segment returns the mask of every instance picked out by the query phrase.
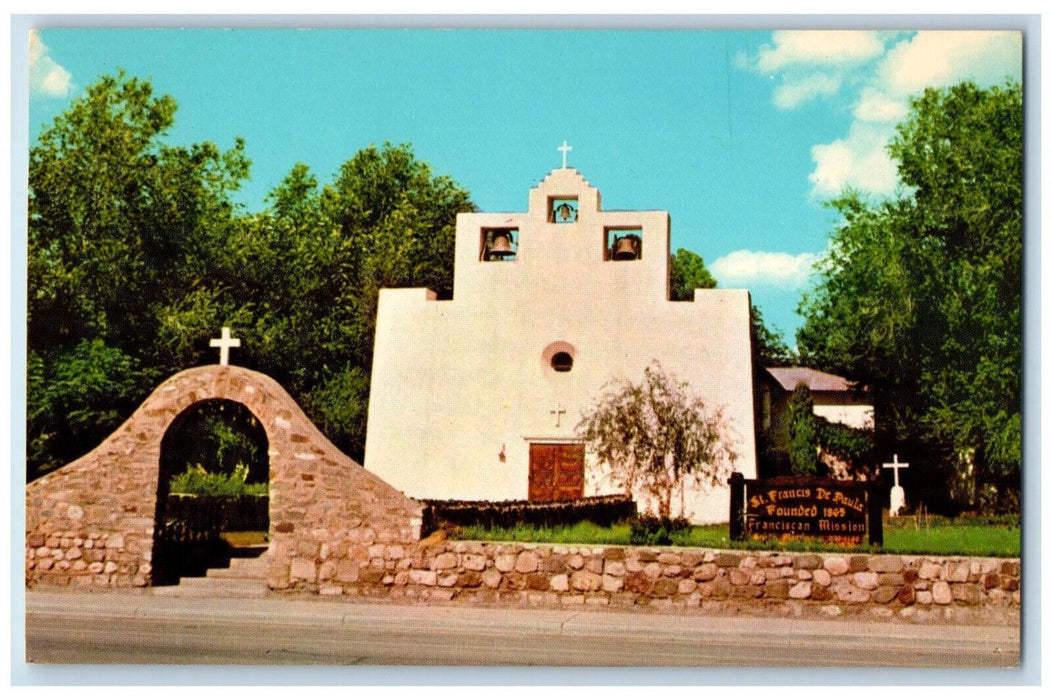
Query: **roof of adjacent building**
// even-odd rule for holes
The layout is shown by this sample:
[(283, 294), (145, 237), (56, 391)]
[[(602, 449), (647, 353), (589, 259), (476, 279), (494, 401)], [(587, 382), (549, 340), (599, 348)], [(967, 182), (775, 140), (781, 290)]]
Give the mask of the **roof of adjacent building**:
[(856, 388), (855, 383), (842, 377), (806, 367), (774, 367), (776, 368), (764, 368), (779, 384), (786, 392), (792, 392), (798, 384), (805, 383), (811, 391), (852, 391)]

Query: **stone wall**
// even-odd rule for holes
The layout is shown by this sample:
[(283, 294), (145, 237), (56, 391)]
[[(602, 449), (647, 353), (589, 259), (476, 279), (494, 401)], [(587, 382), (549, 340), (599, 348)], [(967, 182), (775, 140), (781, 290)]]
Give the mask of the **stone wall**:
[(315, 577), (298, 584), (324, 595), (345, 595), (427, 601), (462, 601), (472, 603), (554, 607), (578, 605), (667, 608), (704, 611), (766, 609), (800, 612), (804, 607), (829, 616), (861, 611), (878, 617), (920, 620), (946, 618), (952, 610), (1006, 609), (1017, 614), (1020, 603), (1020, 561), (1011, 559), (921, 556), (743, 552), (666, 548), (560, 546), (473, 542), (442, 542), (409, 547), (376, 545), (366, 548), (364, 564), (323, 564)]
[(26, 486), (26, 583), (94, 587), (148, 586), (151, 580), (161, 441), (174, 420), (194, 404), (213, 398), (241, 402), (262, 422), (268, 439), (270, 466), (270, 546), (267, 579), (271, 588), (288, 588), (298, 579), (315, 577), (314, 560), (345, 556), (364, 543), (411, 543), (419, 540), (423, 505), (406, 497), (337, 450), (307, 418), (289, 395), (271, 378), (244, 368), (214, 365), (182, 371), (159, 386), (126, 423), (89, 454)]

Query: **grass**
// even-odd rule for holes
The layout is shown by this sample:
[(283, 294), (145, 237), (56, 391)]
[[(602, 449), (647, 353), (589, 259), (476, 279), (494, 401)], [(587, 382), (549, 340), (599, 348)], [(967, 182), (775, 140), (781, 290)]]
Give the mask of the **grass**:
[[(922, 519), (906, 518), (884, 519), (884, 546), (842, 547), (809, 538), (786, 540), (768, 539), (731, 542), (727, 525), (696, 526), (670, 536), (674, 545), (683, 547), (754, 550), (880, 552), (914, 554), (1019, 557), (1020, 550), (1020, 529), (1016, 520), (1001, 518), (961, 517), (954, 519), (931, 516)], [(588, 522), (581, 522), (570, 526), (542, 527), (523, 525), (512, 528), (459, 527), (448, 533), (455, 539), (529, 542), (559, 544), (594, 544), (629, 545), (631, 531), (628, 523), (618, 523), (606, 528)]]

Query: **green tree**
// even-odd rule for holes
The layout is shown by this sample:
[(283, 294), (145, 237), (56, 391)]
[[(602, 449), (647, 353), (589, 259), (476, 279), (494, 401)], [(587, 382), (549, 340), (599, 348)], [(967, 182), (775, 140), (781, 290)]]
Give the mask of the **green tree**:
[(670, 256), (670, 297), (672, 301), (693, 301), (695, 289), (711, 289), (716, 288), (717, 282), (706, 268), (702, 257), (690, 250), (679, 248), (674, 256)]
[(737, 455), (725, 440), (726, 422), (720, 411), (706, 406), (702, 399), (694, 394), (687, 383), (679, 382), (655, 360), (645, 369), (642, 383), (617, 382), (601, 396), (577, 426), (578, 433), (599, 461), (610, 467), (612, 479), (628, 493), (646, 495), (656, 501), (659, 518), (670, 519), (673, 499), (688, 484), (716, 486), (728, 475)]
[[(247, 174), (249, 165), (240, 139), (226, 152), (207, 142), (186, 147), (166, 145), (163, 138), (173, 122), (176, 102), (169, 96), (154, 97), (150, 83), (120, 74), (99, 79), (43, 132), (29, 153), (28, 282), (28, 337), (30, 353), (28, 397), (29, 475), (51, 468), (92, 448), (99, 434), (107, 435), (170, 367), (163, 363), (162, 347), (155, 343), (165, 308), (179, 303), (185, 294), (203, 291), (222, 238), (236, 217), (228, 195)], [(84, 388), (76, 388), (77, 380), (64, 381), (71, 371), (86, 371)]]
[(787, 420), (789, 432), (789, 462), (791, 473), (797, 476), (818, 476), (822, 466), (819, 459), (819, 439), (818, 426), (813, 412), (814, 404), (809, 387), (806, 383), (800, 383), (794, 389), (787, 403)]
[(1022, 88), (1016, 83), (984, 89), (967, 82), (944, 90), (929, 89), (912, 101), (910, 113), (888, 150), (898, 164), (903, 196), (874, 205), (849, 192), (831, 204), (842, 214), (842, 222), (833, 235), (831, 251), (820, 267), (820, 285), (800, 306), (806, 321), (797, 343), (805, 357), (819, 366), (847, 374), (873, 388), (880, 446), (885, 451), (909, 449), (918, 468), (912, 479), (928, 504), (937, 504), (942, 494), (959, 507), (1009, 509), (1017, 506), (1021, 460), (1022, 190)]

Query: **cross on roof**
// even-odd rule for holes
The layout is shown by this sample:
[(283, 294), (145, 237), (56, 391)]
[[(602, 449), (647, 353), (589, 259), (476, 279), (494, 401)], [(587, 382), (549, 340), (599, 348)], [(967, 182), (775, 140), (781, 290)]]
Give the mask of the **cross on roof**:
[(561, 151), (563, 159), (562, 164), (562, 168), (565, 169), (567, 168), (567, 153), (573, 149), (568, 145), (565, 139), (562, 145), (556, 149)]
[(892, 463), (884, 463), (881, 467), (891, 469), (894, 471), (894, 486), (899, 486), (899, 468), (909, 468), (909, 463), (899, 463), (897, 454), (895, 454)]
[(210, 346), (220, 348), (220, 365), (225, 366), (229, 364), (229, 349), (233, 347), (240, 347), (242, 341), (238, 338), (231, 338), (230, 327), (223, 327), (221, 333), (221, 339), (210, 339)]

